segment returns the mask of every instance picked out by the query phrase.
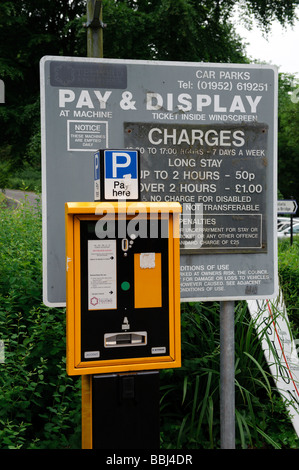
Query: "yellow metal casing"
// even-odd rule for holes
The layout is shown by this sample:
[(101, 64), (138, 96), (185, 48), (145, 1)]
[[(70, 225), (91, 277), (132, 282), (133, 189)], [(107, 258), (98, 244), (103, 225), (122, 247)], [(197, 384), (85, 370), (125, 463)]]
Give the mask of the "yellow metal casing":
[[(65, 204), (66, 234), (66, 284), (67, 326), (66, 330), (67, 348), (67, 374), (72, 375), (97, 374), (180, 367), (181, 363), (180, 304), (180, 273), (179, 230), (181, 206), (177, 203), (119, 202), (69, 202)], [(167, 285), (169, 333), (169, 351), (167, 355), (149, 354), (144, 357), (117, 357), (117, 353), (121, 348), (114, 348), (115, 358), (87, 360), (82, 359), (81, 336), (81, 274), (82, 264), (88, 261), (82, 259), (81, 248), (80, 227), (81, 221), (98, 221), (104, 216), (117, 221), (121, 218), (130, 221), (138, 214), (139, 218), (151, 219), (160, 218), (168, 221), (168, 280)], [(156, 253), (154, 269), (143, 270), (140, 266), (140, 253), (134, 253), (134, 268), (135, 276), (133, 285), (134, 293), (134, 305), (136, 312), (159, 307), (162, 301), (162, 286), (161, 253)], [(144, 241), (145, 247), (147, 242), (145, 237)], [(116, 276), (118, 276), (118, 263)], [(158, 323), (155, 328), (160, 328)], [(116, 311), (112, 309), (111, 314)]]
[[(140, 253), (136, 253), (134, 256), (134, 270), (135, 274), (134, 285), (134, 304), (135, 308), (162, 307), (162, 280), (161, 257), (161, 253), (157, 253), (156, 260), (156, 264), (154, 268), (146, 270), (140, 267)], [(147, 288), (151, 285), (151, 289)]]
[(92, 375), (82, 375), (81, 380), (81, 401), (82, 405), (81, 414), (82, 434), (81, 432), (82, 449), (92, 449), (92, 388)]

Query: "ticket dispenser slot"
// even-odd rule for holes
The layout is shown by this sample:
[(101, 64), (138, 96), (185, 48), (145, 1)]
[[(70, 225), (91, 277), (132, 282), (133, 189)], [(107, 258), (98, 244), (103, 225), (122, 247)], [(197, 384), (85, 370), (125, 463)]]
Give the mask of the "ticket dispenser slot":
[[(178, 234), (180, 205), (176, 203), (138, 203), (138, 219), (134, 220), (134, 206), (128, 211), (127, 203), (66, 203), (67, 251), (68, 263), (67, 280), (67, 370), (70, 375), (97, 373), (104, 373), (179, 367), (181, 363), (180, 350), (179, 244)], [(154, 216), (154, 236), (150, 236)], [(165, 223), (168, 228), (165, 237)], [(103, 231), (99, 233), (100, 226)]]
[(103, 345), (107, 348), (112, 347), (119, 347), (123, 346), (124, 347), (130, 346), (147, 345), (147, 333), (145, 330), (144, 332), (124, 333), (115, 333), (110, 334), (110, 333), (104, 335), (105, 344)]

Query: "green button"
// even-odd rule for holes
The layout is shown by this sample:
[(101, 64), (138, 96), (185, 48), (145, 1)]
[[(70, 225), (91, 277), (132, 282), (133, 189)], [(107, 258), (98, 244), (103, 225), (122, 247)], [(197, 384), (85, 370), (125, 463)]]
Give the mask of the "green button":
[(122, 290), (126, 291), (130, 289), (130, 283), (126, 281), (122, 282), (121, 286)]

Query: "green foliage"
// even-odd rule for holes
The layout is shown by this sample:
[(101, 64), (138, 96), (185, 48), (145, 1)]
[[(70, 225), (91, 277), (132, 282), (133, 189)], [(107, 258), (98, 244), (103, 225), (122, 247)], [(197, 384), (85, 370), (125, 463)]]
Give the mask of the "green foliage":
[(186, 447), (191, 448), (201, 447), (206, 448), (213, 448), (215, 437), (213, 430), (219, 428), (219, 417), (215, 419), (213, 413), (215, 402), (219, 402), (219, 359), (220, 355), (219, 328), (215, 327), (218, 318), (216, 304), (211, 305), (196, 303), (192, 304), (182, 304), (181, 326), (182, 336), (182, 349), (183, 363), (180, 369), (161, 371), (161, 413), (162, 427), (161, 437), (163, 447), (176, 448)]
[(211, 1), (171, 0), (163, 0), (148, 2), (141, 0), (134, 1), (106, 0), (103, 4), (103, 17), (108, 26), (104, 31), (104, 57), (143, 59), (189, 61), (229, 62), (247, 62), (241, 40), (236, 34), (233, 26), (230, 21), (231, 2), (223, 2), (219, 9), (219, 2)]
[(40, 114), (39, 101), (39, 61), (45, 55), (86, 55), (84, 51), (78, 51), (76, 37), (80, 34), (81, 17), (85, 12), (85, 0), (75, 1), (58, 0), (54, 2), (30, 0), (6, 0), (0, 2), (0, 77), (5, 83), (5, 106), (0, 106), (0, 120), (2, 145), (12, 145), (11, 157), (15, 164), (22, 165), (26, 150), (33, 136), (39, 127)]
[(279, 249), (278, 253), (280, 282), (282, 289), (285, 302), (287, 306), (288, 314), (291, 323), (294, 330), (294, 335), (299, 336), (299, 299), (298, 295), (299, 289), (299, 272), (298, 268), (299, 264), (299, 236), (294, 236), (293, 243), (291, 246), (290, 239), (284, 239), (279, 241)]
[[(181, 369), (161, 372), (161, 415), (162, 423), (161, 442), (163, 448), (186, 449), (220, 449), (220, 337), (220, 316), (218, 304), (197, 303), (191, 304), (182, 304), (182, 347), (183, 365)], [(245, 302), (238, 302), (235, 311), (235, 360), (236, 448), (299, 448), (299, 441), (296, 436), (281, 398), (276, 390), (257, 335)]]
[[(180, 370), (162, 371), (162, 390), (161, 405), (162, 427), (161, 440), (164, 448), (219, 448), (220, 400), (219, 383), (220, 365), (220, 340), (219, 336), (220, 324), (220, 311), (218, 303), (196, 303), (194, 304), (182, 304), (182, 346), (183, 366)], [(245, 302), (239, 302), (236, 306), (235, 329), (236, 444), (238, 448), (299, 448), (299, 441), (290, 423), (289, 417), (282, 400), (275, 387), (255, 330), (254, 323), (251, 319)], [(299, 258), (299, 237), (294, 237), (293, 246), (288, 239), (279, 242), (279, 275), (285, 301), (292, 328), (293, 337), (298, 338), (299, 332), (298, 307), (299, 276), (298, 272)]]
[(271, 24), (274, 19), (278, 20), (282, 25), (286, 25), (288, 23), (293, 24), (295, 16), (295, 10), (297, 6), (297, 2), (288, 2), (277, 0), (246, 0), (241, 6), (251, 13), (256, 18), (260, 25), (265, 31), (269, 31), (271, 27)]
[(297, 130), (299, 123), (299, 102), (298, 98), (299, 82), (291, 75), (279, 74), (279, 107), (278, 111), (279, 115), (278, 124), (278, 186), (285, 199), (292, 197), (299, 201), (298, 169), (299, 161), (299, 139)]
[(32, 208), (26, 202), (22, 207), (14, 211), (0, 209), (0, 332), (0, 339), (4, 342), (5, 352), (5, 360), (0, 365), (0, 419), (1, 423), (0, 448), (63, 448), (80, 447), (80, 382), (67, 376), (65, 369), (65, 311), (61, 309), (51, 309), (44, 306), (41, 301), (41, 214), (40, 207)]
[(41, 193), (41, 170), (31, 166), (29, 163), (25, 163), (23, 167), (17, 172), (10, 172), (7, 178), (7, 188), (13, 189), (17, 189), (36, 192), (37, 193)]
[(10, 166), (8, 162), (4, 161), (2, 162), (0, 162), (0, 189), (3, 190), (8, 187), (9, 174), (10, 170)]

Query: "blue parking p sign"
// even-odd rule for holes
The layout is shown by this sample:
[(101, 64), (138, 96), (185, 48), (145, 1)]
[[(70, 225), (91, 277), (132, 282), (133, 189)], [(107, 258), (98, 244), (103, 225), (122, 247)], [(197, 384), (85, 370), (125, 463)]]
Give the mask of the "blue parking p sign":
[(104, 178), (104, 200), (139, 200), (139, 152), (136, 150), (104, 150), (103, 154)]

